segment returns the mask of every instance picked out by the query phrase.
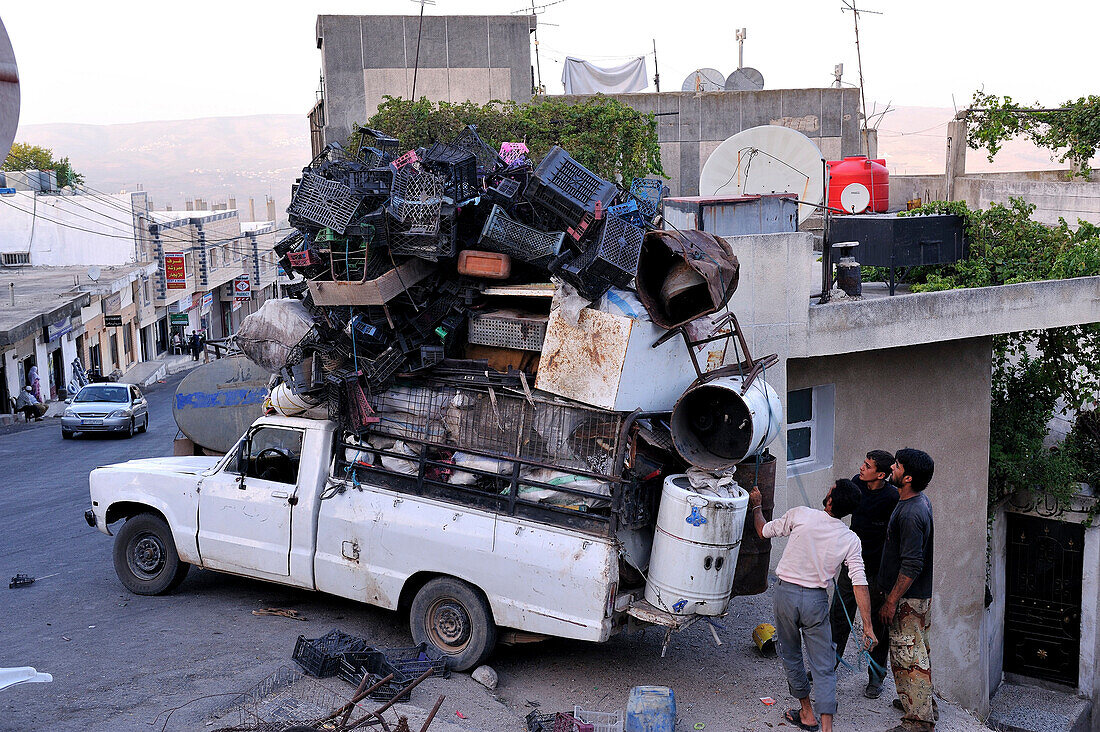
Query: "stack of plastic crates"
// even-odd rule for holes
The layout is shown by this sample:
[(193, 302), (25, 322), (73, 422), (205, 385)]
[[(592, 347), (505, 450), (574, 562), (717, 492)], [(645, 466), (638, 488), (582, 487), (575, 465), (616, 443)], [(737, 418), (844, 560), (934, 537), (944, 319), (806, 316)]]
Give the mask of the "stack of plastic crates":
[(293, 652), (293, 658), (307, 674), (320, 678), (334, 675), (337, 671), (341, 654), (350, 652), (371, 650), (367, 641), (362, 638), (343, 633), (336, 628), (316, 639), (307, 639), (303, 636), (299, 636)]
[(508, 217), (504, 209), (495, 204), (482, 229), (479, 240), (479, 247), (491, 251), (504, 253), (514, 258), (544, 266), (560, 254), (565, 236), (564, 232), (547, 233), (513, 220)]
[(489, 175), (505, 164), (500, 158), (480, 137), (477, 132), (476, 125), (469, 125), (450, 143), (454, 146), (472, 153), (475, 157), (478, 171), (482, 176)]
[(387, 649), (383, 651), (387, 661), (396, 669), (404, 673), (411, 679), (415, 679), (424, 673), (430, 670), (433, 676), (446, 678), (449, 674), (445, 656), (435, 647), (427, 643), (422, 643), (412, 647)]
[(349, 187), (339, 182), (328, 180), (308, 170), (303, 172), (300, 183), (295, 190), (288, 212), (290, 218), (308, 222), (316, 227), (326, 227), (342, 234), (362, 201), (364, 196), (354, 194)]
[(657, 214), (662, 195), (663, 187), (662, 181), (658, 179), (634, 178), (631, 183), (630, 190), (630, 195), (632, 199), (637, 201), (640, 212), (645, 219), (652, 220)]
[(424, 153), (422, 160), (425, 166), (439, 171), (444, 177), (444, 195), (449, 196), (454, 204), (458, 204), (478, 196), (478, 186), (477, 161), (474, 153), (456, 146), (437, 142)]
[[(371, 650), (363, 652), (344, 653), (338, 664), (337, 674), (342, 679), (358, 689), (366, 676), (366, 689), (374, 685), (392, 673), (392, 679), (368, 694), (368, 698), (381, 702), (389, 702), (419, 675), (412, 676), (392, 666), (384, 654), (380, 651)], [(412, 692), (407, 692), (397, 699), (401, 702), (408, 702)]]
[(539, 164), (528, 184), (525, 195), (528, 200), (551, 213), (570, 227), (577, 228), (588, 217), (595, 217), (598, 209), (604, 213), (614, 202), (618, 192), (615, 185), (595, 175), (556, 145)]
[(583, 296), (591, 300), (598, 298), (612, 286), (627, 287), (636, 275), (645, 231), (621, 219), (610, 215), (605, 221), (596, 241), (590, 244), (586, 251), (575, 257), (561, 268), (558, 274), (577, 289)]

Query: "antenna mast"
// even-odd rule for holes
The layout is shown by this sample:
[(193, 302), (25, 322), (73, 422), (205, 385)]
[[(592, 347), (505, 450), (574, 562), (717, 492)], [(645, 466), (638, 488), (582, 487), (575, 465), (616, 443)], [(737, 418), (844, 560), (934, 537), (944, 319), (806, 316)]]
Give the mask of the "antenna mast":
[[(858, 21), (860, 13), (865, 13), (882, 15), (882, 12), (863, 10), (858, 9), (854, 0), (842, 0), (843, 4), (842, 11), (847, 10), (853, 13), (856, 48), (862, 111), (864, 122), (864, 130), (867, 130), (867, 115), (865, 93), (859, 39)], [(864, 133), (864, 145), (868, 157), (870, 157), (869, 144), (868, 136)]]
[(738, 45), (738, 69), (743, 68), (743, 50), (744, 42), (747, 37), (747, 28), (741, 28), (736, 31), (735, 35)]
[(425, 5), (435, 5), (435, 0), (412, 0), (412, 2), (417, 2), (420, 6), (420, 12), (418, 30), (416, 53), (414, 64), (414, 73), (411, 96), (411, 101), (415, 103), (416, 101), (415, 91), (417, 79), (420, 46)]
[(659, 74), (659, 70), (657, 58), (657, 52), (656, 48), (655, 39), (653, 39), (654, 65), (655, 70), (654, 83), (656, 88), (656, 92), (660, 92)]

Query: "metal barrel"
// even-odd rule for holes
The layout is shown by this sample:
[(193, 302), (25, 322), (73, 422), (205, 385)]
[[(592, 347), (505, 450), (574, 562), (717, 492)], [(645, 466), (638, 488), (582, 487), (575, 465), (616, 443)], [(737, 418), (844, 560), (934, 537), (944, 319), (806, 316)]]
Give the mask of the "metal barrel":
[[(747, 513), (734, 578), (732, 596), (761, 594), (767, 591), (771, 543), (769, 539), (762, 539), (757, 536), (753, 521), (754, 510)], [(765, 519), (770, 521), (773, 517), (775, 484), (776, 458), (765, 452), (758, 465), (755, 457), (736, 465), (735, 479), (747, 492), (754, 485), (758, 486), (762, 496), (762, 506)]]

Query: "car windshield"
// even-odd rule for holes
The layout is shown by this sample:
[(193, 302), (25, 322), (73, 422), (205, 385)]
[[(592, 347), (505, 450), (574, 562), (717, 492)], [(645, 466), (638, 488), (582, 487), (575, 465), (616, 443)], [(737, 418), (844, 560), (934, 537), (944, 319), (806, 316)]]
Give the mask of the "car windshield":
[(129, 400), (127, 387), (122, 386), (90, 386), (82, 388), (75, 398), (73, 402), (106, 402), (127, 403)]

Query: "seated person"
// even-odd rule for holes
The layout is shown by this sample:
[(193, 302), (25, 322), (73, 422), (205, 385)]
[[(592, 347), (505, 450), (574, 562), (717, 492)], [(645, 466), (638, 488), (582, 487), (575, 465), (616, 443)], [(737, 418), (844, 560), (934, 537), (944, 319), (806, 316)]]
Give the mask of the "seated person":
[(39, 402), (34, 396), (32, 387), (28, 385), (20, 394), (15, 403), (15, 411), (22, 411), (27, 421), (31, 421), (32, 418), (39, 422), (48, 410), (46, 405)]

